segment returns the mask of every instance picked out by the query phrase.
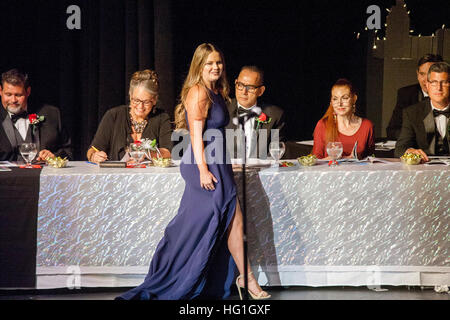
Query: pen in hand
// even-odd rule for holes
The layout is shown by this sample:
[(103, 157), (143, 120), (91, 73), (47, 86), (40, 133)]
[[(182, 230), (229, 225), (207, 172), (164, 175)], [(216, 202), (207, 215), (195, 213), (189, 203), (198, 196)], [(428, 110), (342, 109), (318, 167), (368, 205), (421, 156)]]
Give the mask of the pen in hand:
[[(101, 162), (107, 160), (108, 160), (108, 158), (105, 152), (98, 150), (95, 146), (91, 146), (91, 147), (96, 153), (100, 153), (95, 156), (100, 158), (99, 160), (101, 161), (94, 161), (97, 162)], [(91, 157), (91, 160), (93, 160), (92, 158), (94, 157)]]

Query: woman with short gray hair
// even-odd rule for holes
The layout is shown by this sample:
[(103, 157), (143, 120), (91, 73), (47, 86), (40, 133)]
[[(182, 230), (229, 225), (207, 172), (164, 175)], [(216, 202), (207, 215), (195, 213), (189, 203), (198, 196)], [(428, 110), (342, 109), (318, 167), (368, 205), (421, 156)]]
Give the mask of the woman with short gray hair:
[(134, 73), (131, 79), (129, 93), (130, 101), (129, 105), (122, 105), (111, 109), (106, 112), (101, 121), (87, 154), (87, 160), (98, 163), (108, 160), (122, 160), (126, 154), (126, 147), (131, 143), (145, 138), (151, 140), (156, 139), (158, 147), (162, 157), (167, 158), (171, 157), (170, 151), (172, 147), (171, 135), (172, 131), (172, 127), (169, 116), (165, 111), (155, 106), (158, 100), (159, 84), (158, 76), (155, 71), (147, 69), (148, 70), (138, 71)]

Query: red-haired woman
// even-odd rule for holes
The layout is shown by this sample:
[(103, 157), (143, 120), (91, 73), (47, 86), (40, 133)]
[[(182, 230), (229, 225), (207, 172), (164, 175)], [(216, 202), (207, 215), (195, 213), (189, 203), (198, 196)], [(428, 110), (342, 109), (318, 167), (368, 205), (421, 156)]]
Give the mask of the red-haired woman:
[(343, 145), (343, 158), (348, 158), (352, 157), (352, 151), (357, 141), (357, 155), (359, 159), (372, 155), (375, 149), (373, 124), (370, 120), (359, 117), (355, 115), (355, 104), (357, 100), (357, 94), (351, 82), (346, 79), (340, 79), (332, 86), (330, 104), (324, 116), (318, 122), (314, 131), (314, 144), (312, 153), (321, 159), (325, 158), (329, 158), (325, 148), (328, 142), (340, 141)]

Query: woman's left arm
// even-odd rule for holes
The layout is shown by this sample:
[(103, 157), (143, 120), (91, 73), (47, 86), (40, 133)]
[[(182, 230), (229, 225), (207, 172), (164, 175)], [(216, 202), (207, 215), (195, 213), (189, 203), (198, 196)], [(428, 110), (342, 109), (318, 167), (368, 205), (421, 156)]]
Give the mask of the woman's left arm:
[(168, 114), (164, 112), (165, 113), (161, 113), (160, 120), (160, 126), (158, 134), (159, 134), (158, 140), (159, 142), (159, 149), (163, 158), (170, 158), (171, 156), (171, 151), (173, 144), (171, 138), (173, 130), (172, 131), (172, 126), (170, 122), (169, 116)]
[(366, 156), (371, 156), (374, 154), (375, 150), (374, 131), (374, 127), (371, 121), (370, 124), (368, 131), (367, 140), (367, 145), (366, 143), (367, 148), (366, 152)]

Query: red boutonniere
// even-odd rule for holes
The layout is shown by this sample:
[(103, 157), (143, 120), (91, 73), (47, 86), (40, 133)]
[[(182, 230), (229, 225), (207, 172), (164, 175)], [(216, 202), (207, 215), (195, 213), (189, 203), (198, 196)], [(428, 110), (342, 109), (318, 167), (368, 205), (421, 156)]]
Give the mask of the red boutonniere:
[(44, 121), (45, 119), (45, 117), (43, 116), (39, 116), (36, 114), (30, 114), (28, 115), (29, 123), (34, 126), (35, 126)]
[(257, 129), (256, 127), (257, 131), (260, 127), (262, 123), (270, 123), (272, 119), (265, 114), (266, 113), (261, 113), (257, 119), (256, 117), (257, 124)]

